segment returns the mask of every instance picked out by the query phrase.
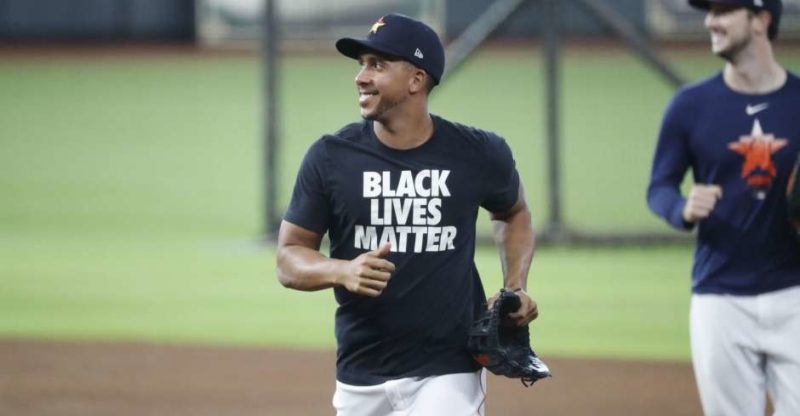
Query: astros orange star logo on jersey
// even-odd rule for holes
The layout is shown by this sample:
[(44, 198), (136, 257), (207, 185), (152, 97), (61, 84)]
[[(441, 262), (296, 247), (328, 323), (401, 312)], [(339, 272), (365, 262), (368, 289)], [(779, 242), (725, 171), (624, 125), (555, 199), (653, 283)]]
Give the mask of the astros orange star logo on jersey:
[(762, 197), (764, 192), (771, 184), (777, 173), (775, 166), (772, 160), (772, 155), (788, 144), (788, 140), (784, 139), (776, 139), (773, 134), (764, 134), (760, 122), (756, 119), (753, 126), (751, 134), (741, 136), (738, 141), (729, 143), (727, 148), (745, 157), (741, 171), (741, 177), (744, 179), (748, 186), (757, 192), (757, 196)]
[(370, 32), (372, 33), (376, 33), (378, 30), (380, 28), (385, 25), (384, 20), (383, 22), (383, 17), (382, 17), (372, 25)]

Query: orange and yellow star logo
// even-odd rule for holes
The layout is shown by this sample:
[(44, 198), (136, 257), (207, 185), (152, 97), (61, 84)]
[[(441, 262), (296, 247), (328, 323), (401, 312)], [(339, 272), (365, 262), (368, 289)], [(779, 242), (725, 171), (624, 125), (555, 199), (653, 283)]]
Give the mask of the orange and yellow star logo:
[(380, 19), (373, 24), (370, 30), (370, 33), (375, 33), (379, 30), (378, 29), (385, 25), (384, 21), (382, 16)]
[(787, 139), (776, 139), (773, 134), (764, 134), (761, 126), (758, 120), (755, 119), (751, 134), (741, 136), (738, 141), (729, 143), (727, 148), (745, 157), (744, 159), (741, 171), (741, 176), (750, 188), (758, 189), (762, 190), (770, 186), (777, 173), (771, 156), (789, 143)]

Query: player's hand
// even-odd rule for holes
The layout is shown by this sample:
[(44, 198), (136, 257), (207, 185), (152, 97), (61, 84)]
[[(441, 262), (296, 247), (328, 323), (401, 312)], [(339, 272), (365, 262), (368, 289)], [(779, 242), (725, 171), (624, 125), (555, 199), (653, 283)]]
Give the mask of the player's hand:
[(395, 269), (395, 265), (384, 258), (390, 252), (391, 244), (385, 243), (376, 250), (364, 253), (347, 263), (343, 274), (338, 281), (339, 285), (344, 286), (349, 292), (372, 297), (376, 297), (380, 295), (387, 285), (388, 281)]
[(717, 185), (694, 184), (689, 192), (682, 214), (684, 221), (691, 223), (695, 223), (708, 217), (714, 208), (718, 200), (722, 198), (722, 188)]
[[(539, 314), (537, 303), (523, 290), (518, 290), (513, 293), (519, 296), (521, 303), (520, 308), (515, 312), (508, 314), (508, 317), (518, 326), (525, 326), (537, 318)], [(488, 307), (490, 310), (500, 295), (499, 291), (487, 300)]]

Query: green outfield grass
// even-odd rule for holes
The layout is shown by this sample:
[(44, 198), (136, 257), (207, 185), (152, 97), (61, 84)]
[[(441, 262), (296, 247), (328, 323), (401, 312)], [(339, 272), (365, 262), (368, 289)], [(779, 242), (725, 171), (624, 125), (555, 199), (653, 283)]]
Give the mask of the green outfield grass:
[[(161, 239), (128, 241), (115, 237), (86, 239), (53, 237), (43, 241), (8, 239), (5, 235), (0, 246), (2, 286), (0, 293), (0, 337), (82, 340), (136, 341), (236, 345), (263, 345), (309, 348), (334, 346), (332, 327), (335, 304), (331, 292), (302, 293), (281, 288), (274, 276), (274, 250), (261, 248), (253, 242), (207, 238), (182, 241)], [(678, 359), (687, 358), (688, 248), (640, 249), (543, 249), (538, 252), (529, 287), (540, 304), (541, 316), (533, 328), (534, 344), (539, 352), (550, 356), (591, 356), (637, 358)], [(477, 261), (488, 291), (500, 289), (499, 266), (492, 248), (480, 249)]]
[[(297, 293), (279, 287), (274, 274), (274, 250), (257, 242), (261, 224), (259, 64), (254, 57), (181, 57), (172, 58), (0, 60), (0, 235), (0, 337), (120, 340), (304, 347), (331, 347), (334, 303), (331, 293)], [(543, 249), (538, 252), (531, 285), (543, 312), (534, 329), (535, 345), (542, 354), (685, 359), (688, 355), (686, 322), (689, 288), (690, 247)], [(568, 222), (578, 229), (606, 231), (668, 230), (645, 210), (644, 189), (660, 113), (673, 91), (629, 55), (568, 53), (565, 57), (563, 113), (565, 202)], [(447, 81), (432, 97), (432, 112), (497, 131), (509, 138), (539, 226), (545, 218), (541, 64), (533, 51), (484, 52)], [(310, 141), (358, 117), (352, 80), (356, 64), (338, 57), (289, 57), (283, 72), (281, 203), (285, 204), (299, 160)], [(491, 248), (480, 249), (477, 262), (491, 290), (499, 288), (499, 266)], [(714, 59), (676, 55), (677, 65), (695, 78), (716, 68)]]

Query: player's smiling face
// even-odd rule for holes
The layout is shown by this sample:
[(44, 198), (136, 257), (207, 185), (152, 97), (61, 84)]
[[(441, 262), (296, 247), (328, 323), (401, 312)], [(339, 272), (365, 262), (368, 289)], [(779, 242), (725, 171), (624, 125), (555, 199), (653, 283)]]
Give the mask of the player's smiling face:
[(753, 18), (752, 12), (743, 7), (718, 4), (712, 4), (705, 18), (705, 27), (709, 31), (711, 39), (711, 48), (713, 53), (729, 61), (733, 60), (739, 53), (748, 46), (752, 38), (751, 31), (751, 25)]
[(407, 62), (375, 53), (365, 52), (360, 55), (358, 61), (360, 65), (360, 70), (355, 79), (359, 95), (359, 103), (361, 116), (366, 119), (381, 121), (386, 120), (394, 110), (409, 98), (409, 82), (413, 75), (413, 66)]

